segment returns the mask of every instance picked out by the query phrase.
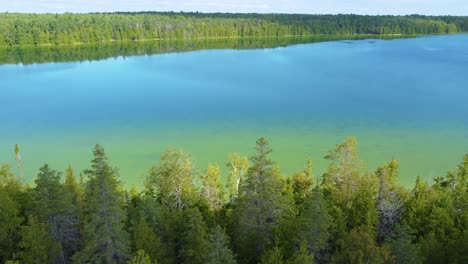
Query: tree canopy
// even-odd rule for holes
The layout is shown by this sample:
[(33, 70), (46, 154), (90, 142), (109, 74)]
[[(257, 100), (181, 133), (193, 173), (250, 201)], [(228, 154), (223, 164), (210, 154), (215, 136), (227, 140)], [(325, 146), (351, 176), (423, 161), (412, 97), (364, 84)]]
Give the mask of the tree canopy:
[[(231, 154), (225, 158), (231, 170), (222, 178), (218, 165), (209, 165), (207, 169), (198, 170), (187, 152), (171, 149), (163, 153), (160, 160), (150, 169), (143, 189), (124, 190), (118, 179), (118, 170), (112, 166), (102, 146), (96, 145), (90, 169), (84, 171), (85, 179), (77, 181), (72, 166), (65, 168), (64, 180), (62, 173), (46, 164), (40, 168), (33, 187), (23, 183), (8, 164), (0, 165), (0, 263), (161, 263), (165, 264), (186, 263), (200, 264), (205, 263), (287, 263), (291, 264), (322, 263), (468, 263), (468, 191), (468, 153), (453, 170), (429, 183), (418, 179), (411, 189), (398, 184), (399, 164), (393, 159), (374, 170), (368, 170), (359, 157), (357, 138), (350, 137), (330, 150), (325, 157), (331, 164), (319, 181), (315, 180), (310, 160), (305, 168), (290, 176), (282, 174), (278, 165), (271, 159), (272, 147), (263, 136), (257, 141), (249, 160), (240, 154)], [(226, 177), (226, 190), (221, 179)]]

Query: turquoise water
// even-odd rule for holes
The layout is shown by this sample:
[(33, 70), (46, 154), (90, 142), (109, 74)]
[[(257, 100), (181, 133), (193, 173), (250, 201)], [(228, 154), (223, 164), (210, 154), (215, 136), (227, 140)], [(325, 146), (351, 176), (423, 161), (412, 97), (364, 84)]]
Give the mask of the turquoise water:
[(328, 165), (322, 158), (326, 151), (349, 135), (356, 136), (360, 142), (359, 152), (370, 170), (392, 158), (398, 159), (401, 167), (401, 183), (410, 185), (418, 175), (426, 179), (443, 175), (454, 167), (468, 150), (468, 35), (449, 35), (408, 39), (339, 41), (298, 45), (269, 49), (239, 50), (211, 50), (109, 59), (99, 61), (0, 66), (1, 93), (0, 98), (0, 162), (14, 163), (14, 143), (21, 146), (26, 181), (32, 180), (43, 162), (63, 171), (69, 163), (78, 171), (88, 167), (93, 145), (100, 142), (106, 149), (112, 164), (120, 168), (121, 178), (126, 185), (139, 185), (150, 167), (158, 162), (159, 156), (167, 147), (182, 148), (191, 153), (200, 172), (211, 162), (224, 166), (229, 153), (236, 152), (247, 155), (251, 153), (257, 137), (266, 135), (274, 150), (273, 158), (277, 161), (285, 175), (302, 169), (307, 159), (313, 159), (316, 175), (322, 174)]

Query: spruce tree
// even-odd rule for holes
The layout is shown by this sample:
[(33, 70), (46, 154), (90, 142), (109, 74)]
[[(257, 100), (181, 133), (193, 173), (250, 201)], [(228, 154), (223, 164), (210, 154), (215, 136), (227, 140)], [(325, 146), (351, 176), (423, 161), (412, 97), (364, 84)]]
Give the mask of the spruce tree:
[(252, 166), (249, 170), (248, 175), (243, 193), (239, 200), (239, 206), (234, 210), (235, 224), (235, 228), (234, 232), (236, 245), (243, 263), (258, 263), (260, 256), (273, 245), (276, 236), (275, 232), (279, 225), (282, 219), (285, 202), (282, 191), (283, 184), (278, 171), (274, 167), (274, 163), (268, 156), (272, 151), (266, 139), (262, 137), (257, 141), (256, 150), (256, 154), (251, 157)]
[(310, 197), (306, 198), (297, 220), (296, 246), (301, 248), (305, 247), (310, 254), (317, 256), (321, 256), (323, 250), (327, 247), (329, 238), (329, 229), (331, 225), (331, 218), (328, 212), (328, 206), (321, 193), (318, 189), (315, 189)]
[(233, 253), (229, 247), (229, 243), (228, 238), (225, 233), (223, 229), (217, 224), (212, 230), (209, 236), (210, 248), (210, 252), (208, 256), (208, 259), (206, 263), (211, 264), (216, 264), (220, 263), (227, 264), (235, 264), (236, 262)]
[(100, 145), (96, 145), (93, 152), (94, 158), (92, 161), (91, 169), (86, 170), (85, 173), (89, 180), (86, 185), (84, 211), (86, 220), (84, 226), (84, 248), (74, 256), (74, 262), (79, 263), (124, 263), (128, 260), (129, 254), (128, 235), (124, 228), (124, 224), (126, 216), (122, 206), (123, 200), (122, 194), (119, 192), (120, 186), (117, 176), (117, 170), (111, 167), (108, 163), (108, 159), (105, 154), (104, 150)]
[(79, 219), (79, 212), (77, 208), (73, 203), (71, 195), (61, 183), (61, 174), (53, 169), (52, 171), (47, 164), (40, 168), (40, 173), (35, 181), (36, 186), (32, 191), (32, 195), (34, 207), (33, 211), (40, 221), (46, 224), (50, 235), (58, 246), (58, 250), (54, 250), (54, 254), (50, 253), (53, 263), (70, 263), (72, 255), (77, 251), (80, 244)]
[(186, 223), (183, 227), (183, 231), (181, 239), (182, 246), (179, 250), (179, 263), (196, 263), (201, 264), (205, 263), (208, 259), (209, 248), (208, 231), (206, 225), (200, 212), (197, 208), (187, 208), (184, 213)]
[(133, 247), (134, 251), (138, 253), (138, 252), (142, 250), (148, 255), (151, 260), (156, 261), (161, 258), (162, 252), (161, 242), (160, 238), (148, 224), (146, 220), (143, 215), (140, 215), (139, 219), (134, 228), (132, 236), (133, 238)]

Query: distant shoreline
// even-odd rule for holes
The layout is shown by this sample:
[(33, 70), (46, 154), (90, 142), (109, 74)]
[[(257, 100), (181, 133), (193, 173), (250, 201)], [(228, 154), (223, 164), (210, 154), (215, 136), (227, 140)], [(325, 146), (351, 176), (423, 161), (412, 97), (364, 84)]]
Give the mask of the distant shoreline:
[(336, 35), (332, 34), (328, 35), (324, 34), (314, 35), (295, 35), (273, 36), (236, 36), (214, 37), (183, 38), (169, 38), (141, 39), (135, 40), (129, 39), (101, 41), (99, 42), (77, 42), (69, 44), (47, 44), (0, 46), (0, 49), (23, 48), (57, 47), (61, 47), (80, 46), (101, 44), (122, 43), (154, 42), (159, 41), (180, 41), (184, 40), (191, 41), (219, 40), (234, 39), (275, 39), (298, 38), (314, 38), (325, 37), (336, 38), (336, 40), (346, 40), (352, 37), (356, 38), (369, 39), (373, 38), (390, 40), (395, 39), (429, 36), (448, 35), (467, 34), (463, 32), (456, 32), (458, 33), (424, 34), (416, 34), (412, 35), (402, 34), (352, 34)]
[(192, 40), (215, 39), (248, 38), (319, 37), (334, 36), (350, 37), (369, 36), (382, 38), (389, 37), (397, 37), (468, 32), (468, 17), (432, 16), (371, 16), (349, 15), (312, 15), (290, 14), (241, 14), (219, 13), (185, 13), (163, 12), (121, 13), (59, 14), (36, 14), (0, 13), (0, 46), (6, 47), (21, 46), (44, 46), (77, 45), (88, 43), (103, 43), (125, 41)]

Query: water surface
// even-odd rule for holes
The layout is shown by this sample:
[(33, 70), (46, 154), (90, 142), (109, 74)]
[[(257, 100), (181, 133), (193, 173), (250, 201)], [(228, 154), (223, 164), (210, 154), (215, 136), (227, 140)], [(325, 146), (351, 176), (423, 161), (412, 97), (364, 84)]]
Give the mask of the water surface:
[(370, 170), (394, 157), (401, 165), (401, 183), (410, 185), (418, 175), (428, 180), (454, 168), (468, 150), (468, 35), (449, 35), (395, 40), (360, 40), (338, 41), (249, 50), (220, 49), (142, 56), (118, 57), (97, 61), (0, 65), (1, 96), (0, 107), (0, 161), (14, 163), (13, 152), (15, 142), (21, 145), (26, 180), (31, 180), (45, 161), (55, 168), (62, 170), (70, 163), (78, 171), (88, 167), (93, 145), (99, 143), (105, 147), (113, 165), (119, 167), (123, 183), (139, 185), (148, 169), (157, 162), (162, 151), (169, 147), (182, 148), (191, 153), (200, 171), (210, 162), (223, 166), (232, 151), (250, 155), (258, 136), (267, 136), (274, 150), (273, 156), (286, 175), (302, 169), (307, 159), (312, 159), (317, 175), (323, 173), (327, 164), (322, 158), (326, 151), (349, 135), (358, 137), (360, 154)]

